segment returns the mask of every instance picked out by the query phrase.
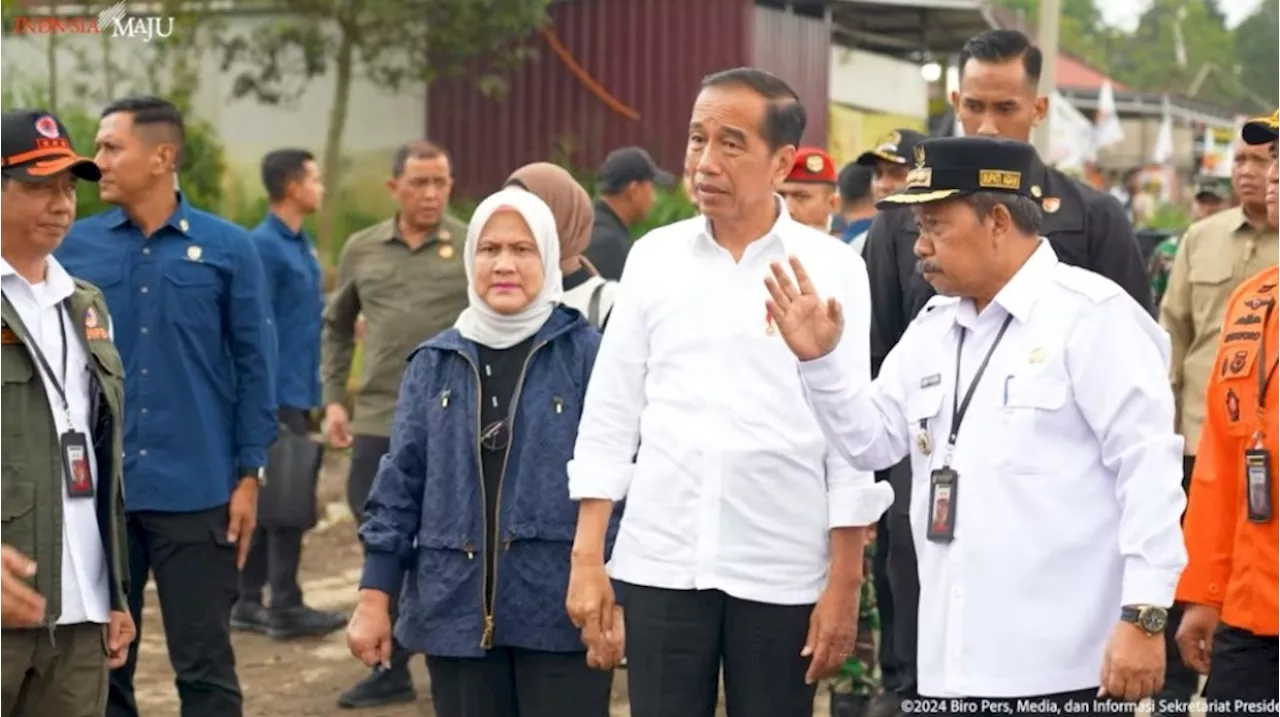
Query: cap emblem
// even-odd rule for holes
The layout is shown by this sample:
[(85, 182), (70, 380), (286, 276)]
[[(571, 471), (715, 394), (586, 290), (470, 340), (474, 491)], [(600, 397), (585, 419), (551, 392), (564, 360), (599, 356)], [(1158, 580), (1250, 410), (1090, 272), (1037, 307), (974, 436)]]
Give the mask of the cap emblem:
[(824, 165), (822, 157), (816, 154), (810, 154), (805, 161), (805, 167), (808, 172), (815, 174), (822, 172)]
[(50, 139), (58, 139), (59, 133), (57, 124), (53, 117), (46, 115), (37, 119), (35, 123), (35, 128), (38, 133), (43, 136)]

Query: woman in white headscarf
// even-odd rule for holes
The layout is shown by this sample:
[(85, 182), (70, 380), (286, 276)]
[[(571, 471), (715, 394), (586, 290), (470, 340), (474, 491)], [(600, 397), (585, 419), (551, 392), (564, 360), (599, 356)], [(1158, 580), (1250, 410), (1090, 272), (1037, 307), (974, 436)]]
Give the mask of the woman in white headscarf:
[(572, 455), (584, 395), (600, 336), (578, 312), (560, 306), (562, 283), (556, 223), (546, 203), (525, 190), (509, 187), (481, 202), (471, 221), (464, 250), (470, 303), (454, 327), (424, 342), (412, 354), (401, 386), (388, 455), (383, 458), (359, 530), (367, 554), (359, 602), (347, 631), (351, 652), (371, 666), (387, 661), (392, 640), (388, 612), (391, 598), (401, 595), (395, 636), (408, 650), (426, 653), (436, 714), (440, 717), (607, 717), (612, 673), (588, 667), (586, 647), (564, 608), (577, 510), (568, 496), (566, 465)]

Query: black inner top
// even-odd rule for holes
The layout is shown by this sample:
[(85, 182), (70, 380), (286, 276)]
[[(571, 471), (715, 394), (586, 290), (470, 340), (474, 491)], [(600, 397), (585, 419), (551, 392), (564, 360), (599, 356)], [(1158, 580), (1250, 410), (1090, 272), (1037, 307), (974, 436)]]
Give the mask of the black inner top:
[[(480, 445), (481, 469), (485, 491), (485, 523), (487, 534), (485, 541), (485, 593), (487, 602), (493, 593), (494, 566), (500, 541), (495, 534), (498, 519), (497, 511), (504, 464), (511, 438), (511, 421), (514, 414), (512, 403), (520, 380), (520, 375), (533, 343), (533, 336), (507, 349), (494, 349), (482, 345), (478, 347), (481, 391), (480, 432), (478, 439)], [(487, 610), (492, 611), (491, 602)]]

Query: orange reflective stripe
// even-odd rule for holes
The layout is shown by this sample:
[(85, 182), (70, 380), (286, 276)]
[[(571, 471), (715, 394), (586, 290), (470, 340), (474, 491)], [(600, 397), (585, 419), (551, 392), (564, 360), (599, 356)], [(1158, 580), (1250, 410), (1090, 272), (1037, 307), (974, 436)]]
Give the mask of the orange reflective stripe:
[(0, 162), (0, 166), (11, 166), (28, 162), (35, 159), (62, 157), (75, 157), (75, 154), (68, 145), (63, 147), (54, 147), (40, 148), (4, 157)]

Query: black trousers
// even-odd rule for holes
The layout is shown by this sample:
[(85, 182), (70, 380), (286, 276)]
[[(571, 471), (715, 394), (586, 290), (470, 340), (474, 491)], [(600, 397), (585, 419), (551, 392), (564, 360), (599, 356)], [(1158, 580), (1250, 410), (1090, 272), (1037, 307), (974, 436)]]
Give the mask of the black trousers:
[(491, 649), (483, 658), (471, 659), (427, 657), (435, 715), (442, 717), (608, 717), (613, 673), (587, 667), (585, 652), (555, 653), (504, 647)]
[[(283, 609), (297, 607), (303, 604), (302, 592), (297, 580), (304, 530), (278, 529), (269, 530), (260, 528), (255, 531), (246, 563), (240, 574), (240, 598), (247, 602), (262, 603), (263, 587), (269, 584), (271, 591), (271, 609)], [(298, 408), (283, 407), (278, 410), (278, 418), (284, 430), (288, 430), (305, 436), (309, 429), (307, 412)]]
[[(369, 435), (354, 435), (351, 449), (351, 457), (347, 487), (348, 502), (358, 526), (362, 521), (364, 505), (372, 488), (381, 458), (389, 451), (390, 443), (389, 438)], [(409, 659), (413, 655), (394, 640), (391, 664), (393, 669), (407, 671)], [(393, 629), (397, 617), (398, 595), (392, 595), (390, 602)]]
[[(1199, 685), (1199, 674), (1183, 663), (1176, 641), (1176, 634), (1184, 612), (1184, 605), (1176, 604), (1170, 608), (1168, 622), (1164, 635), (1166, 646), (1166, 673), (1163, 687), (1155, 696), (1155, 712), (1165, 717), (1186, 717), (1188, 704), (1191, 698), (1197, 693)], [(1183, 463), (1184, 472), (1183, 479), (1184, 491), (1189, 491), (1190, 483), (1194, 470), (1195, 456), (1184, 456)]]
[(1100, 700), (1096, 698), (1098, 687), (1083, 690), (1017, 698), (934, 698), (922, 697), (908, 707), (904, 705), (908, 714), (919, 713), (948, 717), (1043, 717), (1049, 715), (1134, 715), (1133, 707), (1111, 699)]
[[(916, 555), (909, 515), (911, 492), (911, 474), (909, 460), (889, 468), (890, 482), (895, 491), (895, 501), (884, 517), (889, 525), (889, 538), (885, 571), (890, 590), (890, 600), (881, 600), (882, 620), (881, 624), (882, 636), (891, 635), (892, 656), (890, 662), (891, 669), (884, 672), (884, 690), (908, 696), (915, 694), (917, 682), (918, 612), (920, 588)], [(884, 604), (890, 602), (889, 621), (884, 620)]]
[(627, 634), (627, 673), (632, 717), (713, 717), (716, 709), (722, 663), (727, 717), (812, 717), (815, 687), (803, 682), (810, 661), (800, 655), (806, 638), (813, 605), (785, 606), (741, 600), (714, 590), (671, 590), (624, 584), (621, 591)]
[[(1210, 672), (1205, 688), (1205, 697), (1215, 714), (1250, 715), (1274, 711), (1274, 703), (1280, 696), (1277, 680), (1277, 672), (1280, 668), (1280, 640), (1275, 636), (1259, 636), (1242, 629), (1222, 624), (1215, 633), (1210, 663)], [(1272, 702), (1270, 708), (1264, 706), (1268, 701)]]
[(229, 626), (230, 610), (237, 596), (236, 547), (227, 540), (228, 512), (226, 505), (191, 513), (132, 512), (127, 519), (131, 583), (130, 608), (138, 633), (124, 666), (111, 672), (107, 717), (137, 717), (139, 713), (132, 685), (143, 631), (142, 608), (149, 573), (154, 573), (170, 661), (176, 676), (176, 685), (181, 704), (181, 717), (241, 717), (242, 697), (236, 673)]

